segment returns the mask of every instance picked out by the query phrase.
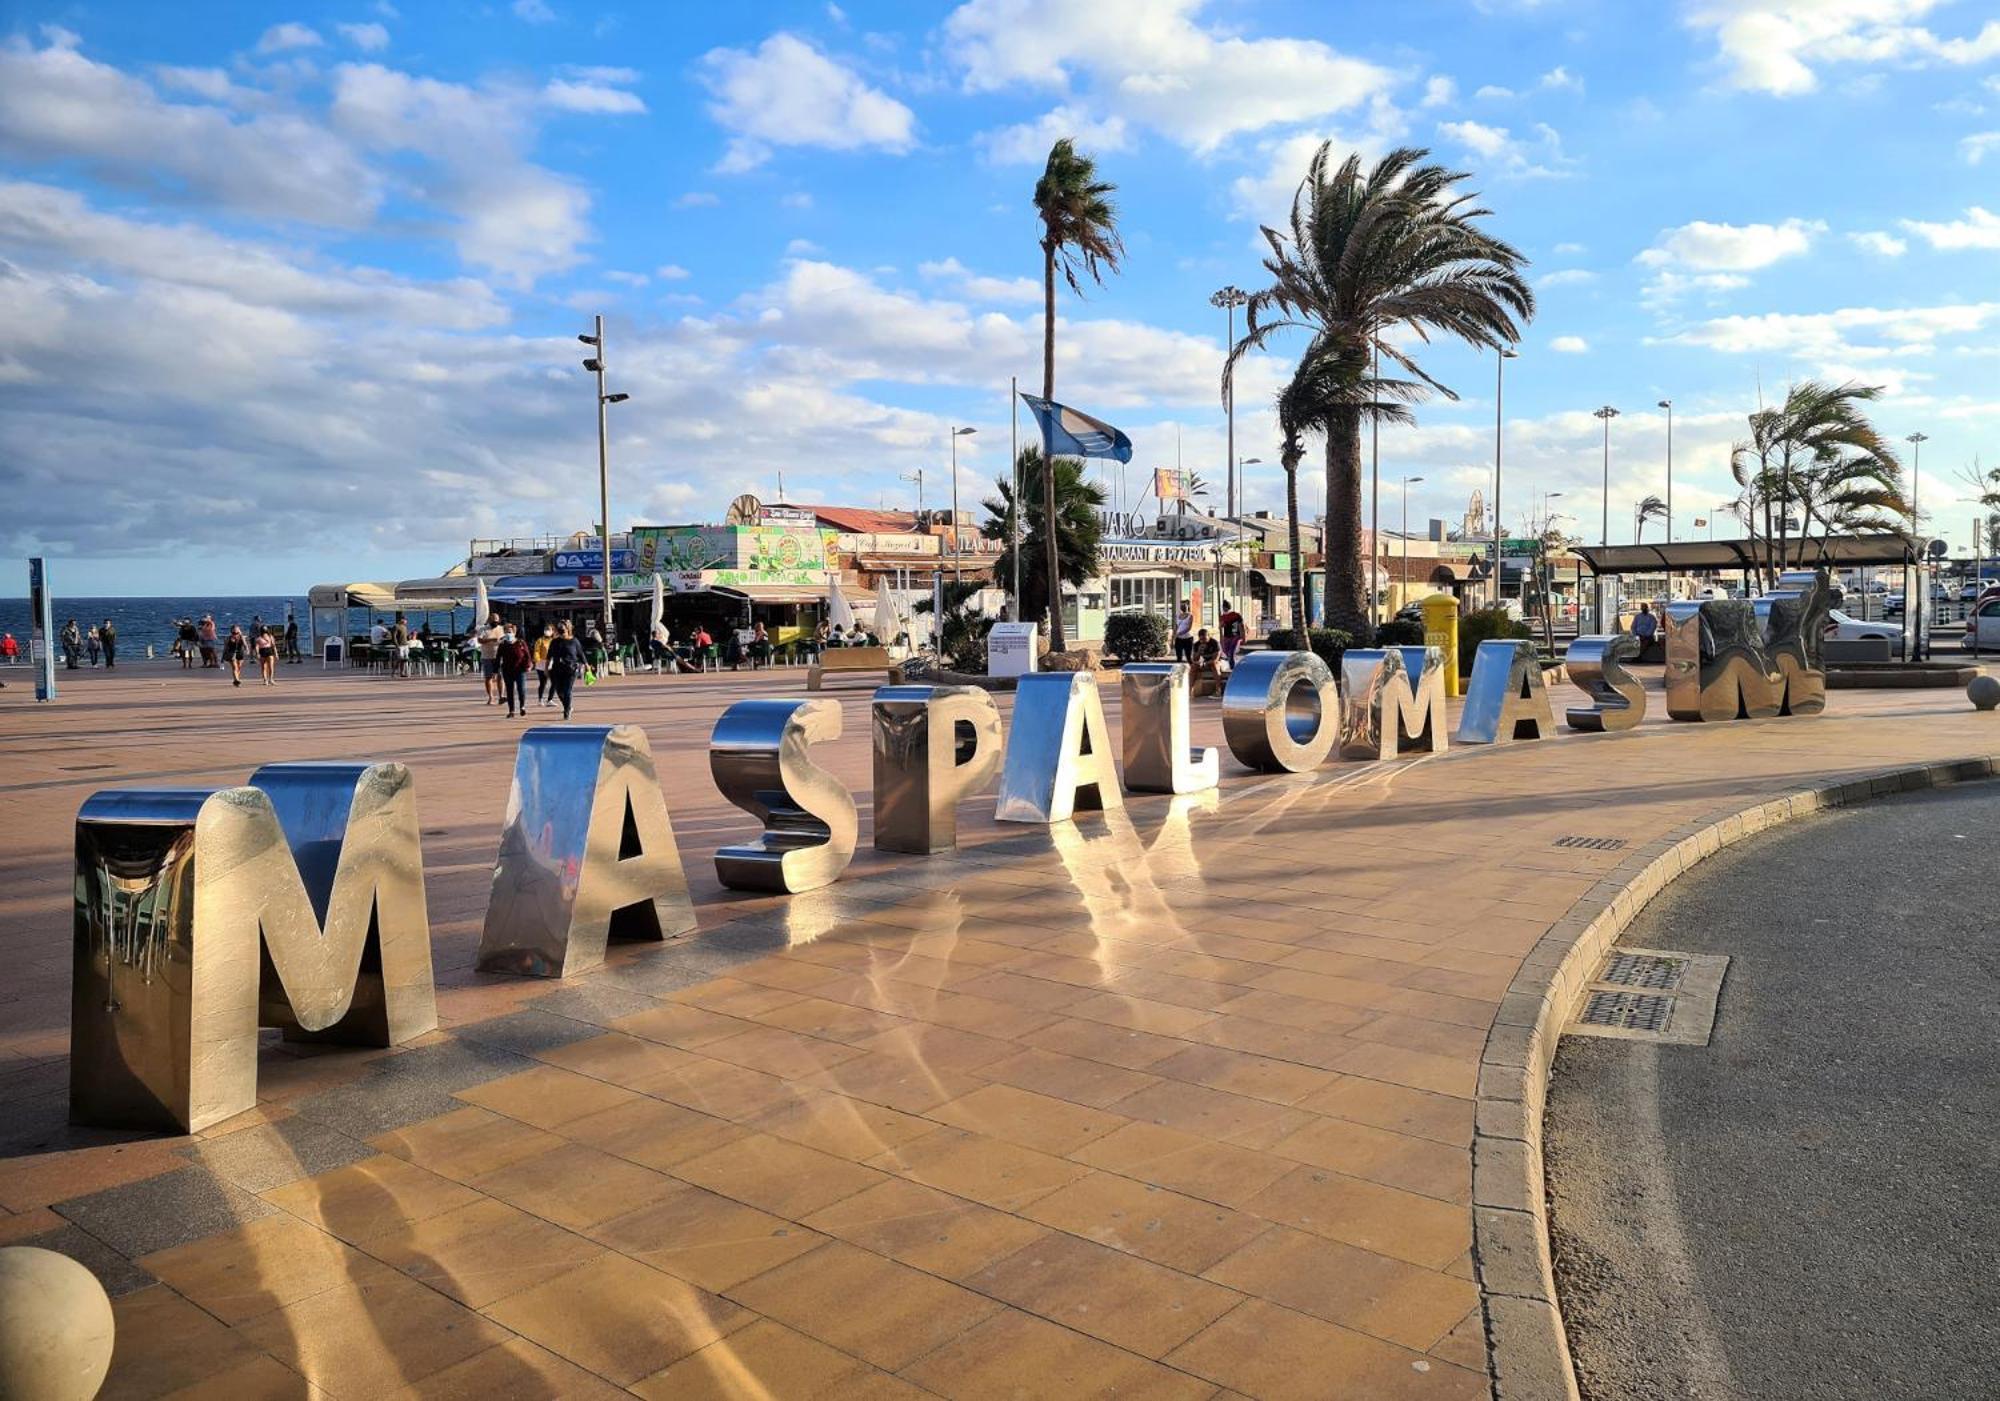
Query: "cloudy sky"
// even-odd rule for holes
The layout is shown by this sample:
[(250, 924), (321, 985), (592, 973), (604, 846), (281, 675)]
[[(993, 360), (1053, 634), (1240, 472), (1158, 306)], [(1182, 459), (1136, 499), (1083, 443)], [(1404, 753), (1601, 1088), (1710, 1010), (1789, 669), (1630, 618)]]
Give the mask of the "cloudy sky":
[[(1749, 410), (1799, 376), (1855, 377), (1888, 389), (1877, 418), (1897, 436), (1924, 430), (1923, 501), (1955, 544), (1969, 537), (1959, 465), (2000, 459), (2000, 22), (1977, 0), (1421, 0), (1390, 8), (1341, 0), (968, 0), (965, 4), (809, 3), (612, 8), (564, 1), (197, 5), (11, 2), (0, 62), (0, 554), (62, 557), (66, 589), (91, 593), (292, 590), (320, 580), (430, 574), (462, 554), (468, 537), (579, 528), (595, 515), (594, 418), (574, 334), (605, 313), (613, 357), (615, 522), (713, 520), (738, 491), (826, 502), (912, 504), (919, 467), (931, 505), (943, 499), (948, 426), (963, 423), (961, 492), (968, 505), (1007, 461), (1008, 376), (1039, 384), (1039, 257), (1029, 191), (1052, 138), (1073, 134), (1117, 184), (1129, 263), (1105, 288), (1061, 305), (1058, 395), (1131, 431), (1138, 469), (1176, 462), (1222, 477), (1219, 285), (1259, 286), (1260, 222), (1280, 222), (1313, 147), (1420, 145), (1471, 173), (1500, 233), (1527, 251), (1542, 306), (1506, 382), (1507, 523), (1549, 491), (1598, 538), (1601, 403), (1624, 411), (1612, 426), (1611, 538), (1630, 538), (1633, 501), (1666, 488), (1663, 397), (1674, 401), (1678, 531), (1728, 497), (1727, 448)], [(1382, 440), (1384, 482), (1411, 475), (1410, 517), (1458, 516), (1492, 470), (1493, 360), (1438, 346), (1426, 363), (1461, 395)], [(1250, 367), (1239, 390), (1238, 453), (1272, 460), (1274, 360)], [(1249, 506), (1283, 500), (1274, 466), (1249, 467)]]

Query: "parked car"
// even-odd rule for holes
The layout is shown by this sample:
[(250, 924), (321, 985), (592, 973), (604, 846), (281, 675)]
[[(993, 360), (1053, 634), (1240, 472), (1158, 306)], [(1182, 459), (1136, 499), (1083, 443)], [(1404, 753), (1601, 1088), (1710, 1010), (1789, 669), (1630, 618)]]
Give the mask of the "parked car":
[(1893, 641), (1901, 639), (1901, 627), (1881, 622), (1870, 622), (1856, 619), (1839, 608), (1829, 610), (1823, 634), (1827, 639), (1848, 640), (1880, 639)]
[(1891, 592), (1885, 598), (1885, 616), (1892, 617), (1900, 617), (1905, 610), (1905, 595), (1900, 592)]
[(1968, 620), (1964, 644), (1968, 650), (2000, 650), (2000, 589), (1989, 588), (1975, 605)]

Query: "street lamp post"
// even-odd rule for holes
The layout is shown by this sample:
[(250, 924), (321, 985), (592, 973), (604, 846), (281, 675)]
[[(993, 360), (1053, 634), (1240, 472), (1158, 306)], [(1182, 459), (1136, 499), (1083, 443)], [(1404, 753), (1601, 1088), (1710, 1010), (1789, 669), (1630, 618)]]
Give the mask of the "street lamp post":
[[(1608, 546), (1609, 496), (1609, 427), (1611, 419), (1619, 415), (1619, 410), (1607, 404), (1592, 414), (1603, 422), (1603, 451), (1601, 546)], [(1597, 574), (1594, 580), (1594, 623), (1601, 633), (1604, 629), (1604, 596), (1603, 575)]]
[(608, 499), (608, 405), (628, 401), (628, 393), (607, 393), (603, 316), (595, 315), (592, 334), (579, 334), (578, 340), (594, 348), (594, 354), (582, 362), (583, 367), (595, 375), (600, 489), (600, 522), (602, 554), (602, 628), (605, 644), (609, 648), (614, 642), (612, 588), (612, 535)]
[[(1401, 479), (1402, 491), (1402, 506), (1401, 510), (1402, 524), (1400, 583), (1402, 595), (1406, 595), (1408, 590), (1408, 573), (1407, 569), (1408, 547), (1407, 521), (1408, 515), (1408, 487), (1412, 484), (1424, 482), (1425, 478), (1421, 476), (1410, 477), (1406, 476)], [(1407, 603), (1407, 598), (1399, 598), (1399, 607)]]
[(1666, 495), (1667, 517), (1665, 527), (1665, 538), (1667, 543), (1672, 543), (1674, 522), (1672, 469), (1673, 463), (1673, 402), (1669, 399), (1658, 400), (1658, 406), (1666, 411)]
[(1493, 516), (1494, 524), (1493, 549), (1493, 570), (1494, 604), (1499, 607), (1503, 601), (1502, 548), (1502, 443), (1504, 367), (1507, 360), (1518, 356), (1518, 352), (1502, 346), (1496, 358), (1496, 376)]
[[(1381, 623), (1379, 595), (1380, 591), (1376, 575), (1376, 561), (1380, 558), (1379, 539), (1379, 417), (1371, 415), (1370, 425), (1371, 429), (1371, 550), (1369, 588), (1371, 626), (1379, 628)], [(1372, 349), (1372, 378), (1376, 385), (1370, 392), (1379, 394), (1379, 342), (1375, 342)], [(1323, 530), (1321, 543), (1323, 564), (1327, 562), (1330, 541)]]
[(1929, 589), (1929, 581), (1924, 578), (1924, 563), (1925, 555), (1920, 522), (1920, 460), (1921, 444), (1928, 440), (1928, 435), (1919, 431), (1910, 433), (1906, 439), (1912, 446), (1912, 488), (1910, 504), (1911, 531), (1918, 548), (1917, 586), (1913, 591), (1917, 596), (1912, 606), (1916, 609), (1914, 649), (1918, 660), (1924, 656), (1926, 639), (1922, 610), (1923, 596)]
[[(1227, 424), (1227, 459), (1229, 466), (1226, 488), (1226, 512), (1233, 520), (1238, 512), (1238, 485), (1233, 430), (1233, 366), (1225, 375), (1224, 393)], [(1224, 309), (1226, 314), (1226, 330), (1225, 351), (1226, 355), (1234, 349), (1233, 315), (1236, 308), (1245, 304), (1249, 298), (1242, 290), (1231, 284), (1213, 293), (1210, 299), (1211, 305)]]
[(959, 437), (975, 434), (977, 428), (953, 426), (950, 431), (952, 491), (952, 547), (954, 584), (962, 582), (962, 565), (959, 541), (958, 504), (958, 479), (956, 463), (956, 443)]

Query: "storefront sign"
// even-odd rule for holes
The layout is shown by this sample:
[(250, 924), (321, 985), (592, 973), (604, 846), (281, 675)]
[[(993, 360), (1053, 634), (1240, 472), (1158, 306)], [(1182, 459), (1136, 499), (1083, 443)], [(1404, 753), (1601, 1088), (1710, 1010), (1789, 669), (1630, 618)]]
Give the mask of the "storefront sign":
[[(580, 573), (586, 571), (602, 572), (605, 556), (600, 548), (558, 552), (553, 555), (551, 573)], [(613, 574), (636, 569), (636, 553), (631, 549), (613, 549), (610, 554)], [(509, 572), (540, 572), (525, 570)]]
[[(523, 553), (519, 554), (474, 556), (469, 562), (469, 571), (473, 576), (502, 577), (541, 573), (545, 568), (547, 556), (541, 553)], [(595, 557), (601, 565), (601, 554)]]

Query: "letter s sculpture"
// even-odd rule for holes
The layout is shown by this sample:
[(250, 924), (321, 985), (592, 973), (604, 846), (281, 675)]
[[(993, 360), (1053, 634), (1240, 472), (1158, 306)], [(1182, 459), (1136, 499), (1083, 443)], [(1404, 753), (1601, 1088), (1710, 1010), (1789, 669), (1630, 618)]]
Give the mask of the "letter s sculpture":
[(785, 894), (806, 892), (835, 882), (851, 860), (857, 844), (858, 818), (853, 797), (839, 780), (813, 762), (808, 750), (815, 741), (839, 737), (842, 708), (832, 699), (754, 699), (732, 704), (718, 720), (711, 738), (710, 761), (713, 778), (726, 800), (757, 817), (766, 827), (757, 842), (721, 848), (714, 854), (718, 879), (729, 888)]

